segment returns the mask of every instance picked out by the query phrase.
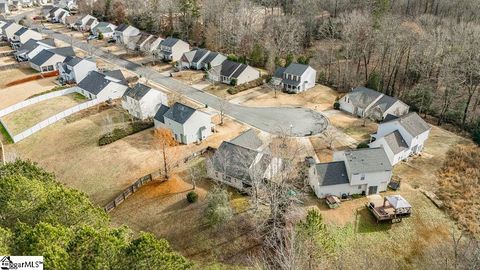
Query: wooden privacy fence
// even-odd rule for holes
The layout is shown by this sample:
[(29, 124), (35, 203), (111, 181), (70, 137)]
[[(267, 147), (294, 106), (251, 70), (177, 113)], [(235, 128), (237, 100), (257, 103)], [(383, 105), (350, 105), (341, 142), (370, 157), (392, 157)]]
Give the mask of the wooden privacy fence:
[[(118, 195), (110, 202), (104, 206), (104, 209), (107, 213), (113, 210), (126, 200), (125, 199), (137, 191), (139, 188), (155, 179), (162, 179), (162, 181), (165, 181), (160, 172), (160, 170), (154, 172), (139, 178), (131, 185), (124, 190)], [(205, 148), (195, 152), (179, 161), (172, 167), (179, 167), (182, 163), (186, 163), (196, 157), (202, 155), (206, 153), (214, 150), (214, 148), (210, 147)]]

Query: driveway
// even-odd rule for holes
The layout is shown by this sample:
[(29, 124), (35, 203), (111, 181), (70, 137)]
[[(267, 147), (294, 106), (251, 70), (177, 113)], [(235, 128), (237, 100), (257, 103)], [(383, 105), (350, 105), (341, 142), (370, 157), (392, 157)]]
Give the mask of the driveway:
[(170, 91), (177, 92), (189, 98), (219, 111), (223, 110), (225, 114), (239, 121), (267, 132), (273, 134), (283, 133), (293, 137), (301, 137), (318, 134), (324, 131), (328, 125), (328, 121), (324, 115), (318, 112), (309, 109), (293, 107), (278, 107), (266, 108), (248, 107), (229, 103), (216, 96), (210, 94), (167, 76), (163, 75), (155, 70), (121, 58), (111, 53), (104, 51), (98, 47), (76, 39), (72, 39), (70, 36), (45, 28), (38, 30), (53, 38), (63, 41), (73, 46), (83, 50), (112, 63), (149, 79), (162, 86)]

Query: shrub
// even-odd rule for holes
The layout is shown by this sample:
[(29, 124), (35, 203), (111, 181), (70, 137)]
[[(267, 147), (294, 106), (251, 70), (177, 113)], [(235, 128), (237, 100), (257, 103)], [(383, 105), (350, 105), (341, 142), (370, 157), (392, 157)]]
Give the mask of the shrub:
[(192, 191), (188, 193), (187, 193), (186, 197), (188, 202), (191, 203), (195, 203), (198, 199), (198, 194), (196, 192)]
[(243, 91), (262, 85), (265, 79), (269, 79), (268, 78), (267, 76), (263, 76), (259, 78), (250, 82), (235, 86), (228, 89), (227, 92), (232, 95), (236, 94)]
[(104, 38), (104, 37), (103, 33), (99, 32), (98, 36), (98, 40), (103, 40)]
[(374, 90), (378, 91), (382, 88), (382, 84), (383, 84), (381, 76), (376, 72), (372, 72), (369, 77), (367, 83), (366, 87)]
[(129, 127), (125, 128), (116, 128), (111, 132), (105, 134), (99, 139), (98, 144), (99, 146), (103, 146), (112, 143), (125, 137), (152, 127), (154, 125), (152, 121), (140, 121), (136, 122), (133, 122)]
[(235, 78), (233, 78), (230, 83), (232, 86), (236, 86), (237, 84), (237, 79)]
[(333, 105), (333, 107), (335, 110), (339, 110), (340, 109), (340, 105), (339, 101), (335, 101)]
[(357, 149), (360, 149), (369, 148), (369, 145), (367, 143), (363, 142), (357, 145)]

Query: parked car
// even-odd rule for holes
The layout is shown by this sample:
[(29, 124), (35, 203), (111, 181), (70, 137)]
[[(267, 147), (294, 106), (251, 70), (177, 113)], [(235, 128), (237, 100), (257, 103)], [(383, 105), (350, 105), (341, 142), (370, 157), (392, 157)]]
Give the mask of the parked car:
[(89, 35), (91, 36), (88, 36), (87, 40), (94, 40), (98, 39), (98, 37), (94, 35)]
[(110, 39), (106, 42), (110, 44), (112, 43), (116, 43), (116, 40), (114, 39)]

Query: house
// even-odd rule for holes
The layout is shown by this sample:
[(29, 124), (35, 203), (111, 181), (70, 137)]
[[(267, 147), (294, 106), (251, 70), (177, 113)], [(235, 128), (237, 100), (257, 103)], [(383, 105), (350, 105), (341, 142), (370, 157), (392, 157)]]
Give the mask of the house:
[(384, 121), (379, 124), (377, 132), (371, 136), (375, 140), (368, 145), (371, 147), (380, 147), (384, 148), (391, 164), (394, 165), (403, 160), (404, 160), (413, 155), (419, 154), (423, 150), (425, 142), (428, 139), (431, 128), (429, 124), (424, 121), (418, 114), (413, 112), (399, 117), (388, 115)]
[(61, 23), (65, 24), (66, 20), (66, 19), (70, 14), (70, 12), (62, 8), (58, 7), (55, 7), (51, 9), (46, 16), (46, 19), (51, 22), (56, 23)]
[(94, 17), (90, 15), (85, 15), (77, 20), (74, 25), (74, 28), (79, 31), (87, 32), (89, 31), (99, 23), (97, 19), (97, 18)]
[(103, 37), (108, 39), (112, 38), (116, 27), (115, 25), (108, 22), (99, 22), (96, 26), (92, 28), (91, 33), (92, 31), (92, 34), (98, 37), (99, 34), (102, 33)]
[(220, 65), (226, 60), (225, 56), (219, 53), (215, 53), (208, 50), (202, 49), (194, 49), (194, 50), (184, 53), (181, 58), (178, 62), (179, 69), (193, 69), (198, 70), (202, 69), (207, 70), (214, 66)]
[(13, 37), (15, 33), (23, 27), (23, 26), (20, 25), (14, 22), (9, 22), (3, 26), (2, 29), (2, 38), (7, 41), (10, 41)]
[(380, 121), (384, 119), (389, 114), (399, 116), (406, 114), (409, 110), (409, 106), (397, 99), (365, 87), (357, 87), (343, 97), (339, 101), (340, 109), (356, 116), (364, 118), (365, 117), (374, 119)]
[(90, 71), (97, 71), (97, 67), (96, 62), (90, 59), (76, 57), (72, 57), (65, 61), (66, 62), (57, 63), (57, 68), (59, 72), (59, 79), (60, 83), (65, 84), (73, 83), (77, 84), (81, 81), (88, 75)]
[(33, 0), (21, 0), (20, 2), (22, 7), (25, 8), (32, 7), (33, 5)]
[(311, 67), (312, 66), (296, 63), (292, 63), (286, 68), (281, 68), (277, 69), (274, 75), (277, 81), (281, 79), (280, 86), (286, 91), (290, 93), (299, 93), (309, 89), (315, 86), (316, 78), (316, 70)]
[(225, 60), (220, 66), (213, 67), (208, 73), (208, 75), (211, 80), (218, 81), (222, 82), (226, 84), (236, 85), (240, 85), (254, 80), (260, 78), (260, 72), (254, 68), (248, 65), (235, 62), (229, 60)]
[(90, 99), (99, 99), (100, 101), (104, 101), (112, 99), (117, 99), (122, 97), (128, 88), (128, 86), (124, 77), (120, 70), (111, 71), (102, 73), (97, 71), (93, 71), (89, 72), (85, 78), (77, 85), (79, 89), (77, 92)]
[(309, 172), (309, 183), (318, 198), (323, 198), (329, 195), (340, 197), (351, 194), (359, 194), (368, 195), (386, 191), (392, 175), (392, 166), (389, 161), (388, 157), (383, 148), (368, 148), (364, 149), (350, 150), (333, 153), (333, 161), (328, 163), (319, 163), (310, 167)]
[(190, 47), (189, 44), (182, 40), (175, 38), (169, 37), (160, 42), (160, 54), (163, 60), (166, 61), (172, 61), (176, 62), (177, 61), (181, 58), (184, 53), (190, 51)]
[(146, 33), (142, 33), (138, 41), (137, 42), (135, 50), (139, 51), (148, 52), (150, 51), (150, 42), (152, 42), (157, 39), (156, 38), (156, 37), (150, 34)]
[(156, 114), (154, 118), (155, 128), (166, 128), (171, 130), (176, 141), (183, 144), (187, 144), (202, 141), (212, 134), (212, 129), (211, 116), (204, 112), (200, 111), (188, 106), (177, 102), (171, 107), (161, 106)]
[(166, 95), (162, 92), (158, 90), (152, 88), (138, 82), (133, 88), (128, 88), (124, 95), (122, 99), (122, 107), (126, 110), (133, 116), (139, 119), (144, 120), (148, 118), (153, 118), (162, 105), (168, 105), (168, 99)]
[(75, 2), (77, 2), (74, 0), (59, 0), (57, 6), (59, 7), (70, 10), (75, 9), (77, 6)]
[(40, 40), (43, 38), (42, 34), (36, 31), (29, 29), (25, 27), (21, 27), (17, 32), (15, 32), (11, 40), (11, 45), (14, 50), (17, 50), (20, 46), (24, 44), (29, 40), (33, 39), (34, 40)]
[(128, 44), (130, 39), (133, 37), (137, 36), (140, 34), (140, 30), (134, 27), (127, 24), (120, 24), (115, 30), (113, 35), (113, 39), (114, 39), (119, 43), (124, 44)]
[(150, 40), (148, 46), (144, 49), (147, 49), (148, 48), (150, 52), (151, 52), (158, 56), (159, 52), (160, 44), (164, 39), (160, 37), (154, 37), (154, 39)]
[(154, 36), (150, 34), (143, 32), (138, 35), (130, 38), (128, 43), (126, 44), (129, 49), (137, 51), (144, 50), (144, 46), (147, 42), (149, 40), (154, 38)]
[(6, 0), (0, 0), (0, 14), (10, 14), (10, 13), (8, 5), (8, 1)]
[(275, 175), (282, 170), (282, 159), (273, 156), (266, 151), (262, 151), (263, 142), (259, 138), (253, 129), (249, 129), (230, 141), (224, 141), (216, 151), (211, 160), (207, 164), (207, 175), (212, 179), (248, 193), (251, 192), (251, 187), (258, 183), (268, 180), (272, 180)]
[(71, 29), (75, 29), (75, 23), (79, 20), (80, 16), (74, 15), (70, 15), (65, 18), (65, 22), (64, 23), (67, 27)]
[[(55, 48), (55, 44), (53, 39), (46, 39), (38, 40), (30, 39), (24, 44), (20, 46), (14, 54), (15, 59), (19, 62), (29, 61), (31, 58), (29, 58), (29, 54), (30, 54), (32, 58), (42, 50), (45, 49), (50, 49)], [(35, 51), (35, 53), (31, 52)]]
[(40, 72), (48, 72), (56, 70), (58, 69), (57, 63), (61, 63), (65, 61), (69, 57), (76, 56), (72, 47), (60, 47), (62, 48), (45, 49), (41, 50), (37, 55), (30, 59), (30, 67)]

